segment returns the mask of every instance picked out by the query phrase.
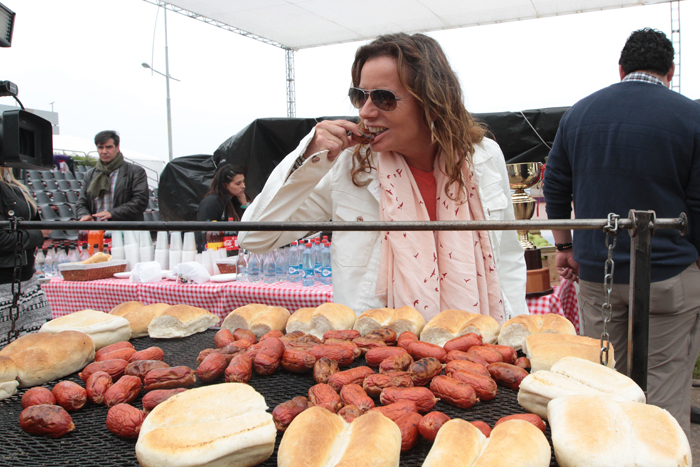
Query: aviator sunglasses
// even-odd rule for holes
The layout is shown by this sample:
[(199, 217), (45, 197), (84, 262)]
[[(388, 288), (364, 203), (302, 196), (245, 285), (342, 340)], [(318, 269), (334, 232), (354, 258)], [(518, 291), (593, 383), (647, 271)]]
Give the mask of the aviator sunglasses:
[(372, 102), (379, 110), (386, 111), (392, 111), (396, 109), (398, 101), (408, 96), (409, 94), (399, 97), (397, 97), (392, 91), (381, 89), (366, 90), (355, 87), (351, 87), (348, 93), (351, 103), (354, 107), (360, 109), (365, 105), (368, 96), (371, 98)]

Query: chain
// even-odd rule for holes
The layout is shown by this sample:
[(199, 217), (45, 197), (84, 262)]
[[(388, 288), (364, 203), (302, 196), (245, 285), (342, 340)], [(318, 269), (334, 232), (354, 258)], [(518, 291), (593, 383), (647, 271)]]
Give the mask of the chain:
[(608, 355), (610, 344), (610, 337), (606, 327), (612, 318), (612, 306), (610, 302), (610, 295), (612, 291), (613, 285), (614, 266), (613, 251), (616, 245), (617, 236), (619, 232), (618, 227), (618, 221), (620, 216), (609, 212), (606, 226), (602, 227), (606, 235), (605, 242), (608, 254), (604, 269), (604, 286), (605, 298), (601, 311), (603, 322), (603, 330), (601, 336), (601, 340), (600, 363), (606, 367), (608, 363)]
[(26, 232), (18, 229), (18, 221), (23, 219), (15, 217), (13, 211), (9, 211), (10, 233), (15, 233), (17, 240), (15, 247), (12, 286), (12, 303), (9, 309), (9, 318), (11, 322), (11, 326), (8, 332), (7, 344), (19, 337), (20, 331), (15, 329), (16, 323), (20, 316), (20, 308), (19, 303), (21, 292), (22, 257), (24, 250), (23, 236), (27, 234)]

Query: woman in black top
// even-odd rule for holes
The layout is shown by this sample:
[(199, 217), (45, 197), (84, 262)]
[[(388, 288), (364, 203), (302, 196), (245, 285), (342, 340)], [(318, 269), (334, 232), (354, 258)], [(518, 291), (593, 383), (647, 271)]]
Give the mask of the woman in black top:
[[(51, 231), (31, 230), (12, 234), (7, 230), (0, 230), (0, 348), (4, 347), (8, 342), (23, 334), (36, 331), (47, 321), (51, 319), (51, 311), (38, 282), (34, 277), (34, 256), (36, 248), (41, 246), (45, 236), (49, 235)], [(0, 172), (0, 220), (7, 220), (13, 216), (26, 220), (39, 220), (38, 211), (33, 199), (25, 187), (16, 181), (10, 168), (1, 167)], [(22, 265), (20, 277), (21, 285), (21, 293), (18, 300), (18, 313), (11, 313), (11, 306), (13, 302), (12, 286), (16, 247), (20, 234), (23, 247), (20, 256)]]
[[(252, 200), (245, 192), (245, 175), (242, 169), (234, 167), (228, 164), (220, 166), (213, 178), (210, 187), (204, 198), (200, 203), (197, 216), (197, 221), (226, 221), (231, 218), (235, 221), (240, 221), (244, 211)], [(198, 235), (200, 247), (204, 245), (204, 236), (200, 231)]]

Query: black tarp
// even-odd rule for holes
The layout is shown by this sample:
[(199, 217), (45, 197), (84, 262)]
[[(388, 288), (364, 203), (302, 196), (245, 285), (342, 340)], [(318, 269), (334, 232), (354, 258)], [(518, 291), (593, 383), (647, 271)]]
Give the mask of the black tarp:
[[(260, 192), (270, 173), (283, 158), (297, 147), (300, 141), (319, 121), (340, 118), (356, 121), (356, 117), (322, 117), (317, 119), (287, 118), (274, 118), (258, 119), (220, 145), (213, 156), (201, 155), (178, 157), (166, 165), (160, 178), (159, 189), (159, 206), (164, 220), (195, 220), (198, 205), (207, 189), (218, 165), (227, 162), (246, 169), (246, 190), (253, 198)], [(528, 110), (519, 112), (507, 112), (472, 114), (476, 119), (486, 124), (493, 138), (498, 142), (508, 163), (533, 162), (544, 162), (554, 139), (560, 119), (569, 107)]]

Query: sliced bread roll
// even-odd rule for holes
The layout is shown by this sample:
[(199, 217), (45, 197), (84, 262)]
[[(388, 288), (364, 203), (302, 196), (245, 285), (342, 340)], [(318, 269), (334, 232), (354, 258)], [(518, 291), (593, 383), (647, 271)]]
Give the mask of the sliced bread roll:
[(298, 310), (292, 315), (288, 321), (286, 329), (287, 333), (298, 330), (322, 339), (324, 333), (331, 330), (352, 330), (356, 319), (355, 311), (344, 305), (335, 303), (324, 303), (311, 311), (304, 309)]
[(250, 304), (233, 310), (224, 320), (222, 324), (222, 328), (234, 332), (237, 328), (249, 330), (255, 334), (258, 339), (267, 333), (273, 330), (278, 330), (284, 332), (290, 313), (286, 308), (270, 306), (262, 304)]
[(523, 420), (510, 420), (500, 424), (493, 429), (488, 439), (479, 430), (470, 423), (461, 419), (451, 419), (440, 428), (432, 447), (424, 462), (422, 467), (437, 467), (457, 465), (462, 466), (485, 467), (509, 467), (513, 466), (546, 467), (550, 465), (551, 455), (551, 449), (545, 436), (540, 429), (530, 423)]
[(131, 330), (129, 322), (123, 317), (112, 315), (101, 311), (91, 310), (88, 309), (77, 312), (49, 321), (42, 326), (39, 331), (54, 334), (68, 330), (80, 331), (88, 335), (93, 339), (96, 351), (108, 345), (118, 342), (129, 340), (131, 336)]
[(135, 448), (137, 459), (142, 467), (161, 467), (165, 466), (180, 467), (251, 466), (260, 464), (270, 457), (274, 449), (276, 430), (271, 414), (266, 412), (267, 407), (264, 397), (247, 384), (237, 383), (224, 383), (191, 389), (173, 396), (153, 409), (143, 422)]
[(181, 304), (168, 307), (158, 315), (154, 317), (148, 326), (148, 333), (151, 338), (174, 338), (190, 336), (196, 333), (202, 332), (213, 326), (217, 325), (220, 320), (217, 316), (204, 309), (187, 305)]
[(569, 396), (554, 399), (548, 405), (548, 415), (552, 436), (552, 443), (558, 465), (562, 467), (584, 466), (589, 467), (619, 466), (654, 467), (684, 467), (692, 465), (692, 457), (688, 440), (678, 422), (666, 411), (655, 406), (628, 401), (617, 401), (605, 396)]
[(121, 316), (123, 317), (131, 311), (137, 308), (144, 306), (143, 302), (137, 301), (128, 301), (120, 304), (115, 307), (108, 313), (117, 316)]
[[(155, 303), (157, 304), (144, 305), (128, 308), (122, 308), (116, 312), (128, 321), (130, 325), (132, 338), (144, 337), (149, 336), (148, 327), (153, 319), (161, 314), (166, 310), (172, 306), (165, 303)], [(115, 315), (115, 308), (109, 313)], [(139, 302), (128, 302), (131, 303), (141, 303)]]
[(440, 467), (454, 465), (456, 459), (459, 459), (460, 464), (464, 466), (472, 466), (483, 450), (488, 441), (482, 432), (469, 422), (462, 419), (455, 418), (446, 422), (439, 430), (432, 446), (421, 467)]
[(440, 313), (429, 321), (424, 327), (420, 335), (420, 340), (424, 341), (437, 345), (442, 346), (448, 341), (452, 339), (471, 332), (481, 336), (484, 343), (492, 344), (496, 343), (500, 328), (498, 322), (493, 318), (489, 316), (472, 313), (461, 310), (445, 310)]
[(354, 329), (360, 332), (362, 336), (372, 331), (386, 327), (394, 330), (399, 335), (404, 332), (408, 331), (413, 333), (419, 335), (425, 324), (425, 319), (420, 312), (409, 306), (405, 306), (398, 309), (384, 308), (368, 310), (360, 315), (355, 322)]
[(95, 347), (93, 340), (86, 333), (75, 331), (63, 331), (55, 334), (40, 332), (24, 335), (0, 350), (0, 356), (9, 357), (15, 364), (20, 387), (29, 387), (39, 385), (65, 377), (83, 368), (94, 359)]
[(401, 431), (395, 423), (380, 413), (371, 411), (357, 418), (348, 424), (339, 416), (319, 406), (315, 406), (304, 411), (295, 418), (284, 433), (278, 451), (278, 467), (395, 467), (399, 465), (401, 442)]
[[(541, 333), (531, 335), (526, 338), (525, 345), (523, 349), (531, 364), (531, 373), (543, 370), (550, 370), (553, 365), (564, 357), (572, 356), (577, 357), (594, 362), (600, 362), (600, 339), (591, 338), (583, 336), (564, 334)], [(611, 343), (609, 351), (608, 366), (614, 369), (614, 350)]]
[(498, 338), (498, 344), (510, 346), (517, 350), (522, 350), (526, 338), (530, 335), (540, 333), (554, 333), (576, 335), (575, 329), (572, 323), (566, 318), (557, 314), (550, 313), (543, 315), (518, 315), (505, 322), (501, 328)]
[(4, 356), (0, 356), (0, 400), (5, 399), (15, 394), (19, 381), (16, 380), (18, 374), (16, 365), (11, 358)]

